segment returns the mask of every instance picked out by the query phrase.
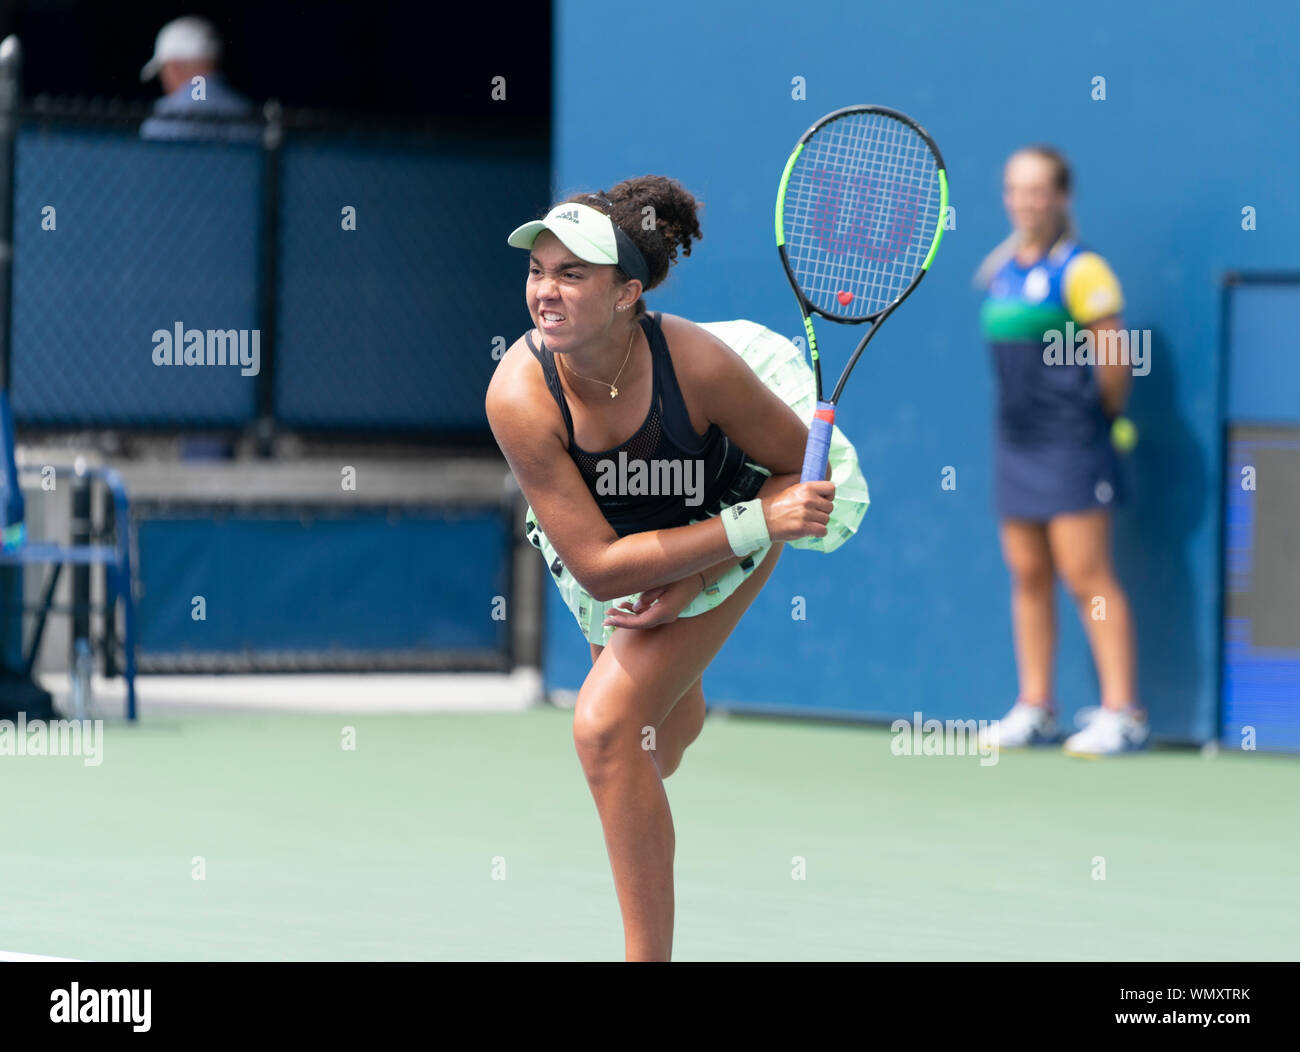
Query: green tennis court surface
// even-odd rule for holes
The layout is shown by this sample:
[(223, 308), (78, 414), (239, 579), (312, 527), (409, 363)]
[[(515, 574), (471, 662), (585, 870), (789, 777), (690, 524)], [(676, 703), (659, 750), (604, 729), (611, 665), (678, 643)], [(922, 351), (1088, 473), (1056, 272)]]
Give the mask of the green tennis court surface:
[[(233, 713), (147, 713), (138, 727), (107, 723), (100, 767), (73, 757), (0, 757), (0, 791), (6, 804), (1, 951), (100, 960), (521, 960), (622, 958), (621, 925), (600, 826), (572, 747), (569, 712), (542, 708), (510, 714), (359, 717)], [(677, 923), (674, 957), (679, 960), (1183, 960), (1294, 959), (1299, 942), (1300, 776), (1290, 758), (1167, 751), (1103, 761), (1071, 760), (1054, 750), (1003, 754), (997, 766), (981, 766), (977, 756), (895, 757), (887, 729), (712, 717), (667, 786), (677, 828)], [(341, 748), (347, 726), (356, 728), (356, 750)], [(806, 880), (792, 880), (796, 857), (806, 860)], [(207, 879), (192, 879), (198, 856)]]

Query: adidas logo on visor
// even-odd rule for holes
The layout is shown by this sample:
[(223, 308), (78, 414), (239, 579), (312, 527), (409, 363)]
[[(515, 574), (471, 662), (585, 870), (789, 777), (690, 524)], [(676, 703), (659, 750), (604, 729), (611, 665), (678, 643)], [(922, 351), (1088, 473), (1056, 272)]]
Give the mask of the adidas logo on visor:
[(567, 211), (569, 212), (558, 213), (555, 218), (558, 219), (565, 219), (577, 223), (580, 219), (579, 213), (575, 211)]

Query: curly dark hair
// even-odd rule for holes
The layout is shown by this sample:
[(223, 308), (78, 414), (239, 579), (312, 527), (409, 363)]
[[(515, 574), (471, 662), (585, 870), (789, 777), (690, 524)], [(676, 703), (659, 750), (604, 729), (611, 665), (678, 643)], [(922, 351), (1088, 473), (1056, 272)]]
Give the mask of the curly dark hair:
[[(670, 265), (677, 261), (678, 251), (687, 256), (691, 254), (692, 241), (702, 239), (697, 210), (703, 205), (678, 182), (665, 176), (646, 175), (621, 181), (606, 191), (576, 194), (565, 200), (591, 206), (608, 215), (640, 249), (648, 266), (649, 278), (645, 291), (657, 287), (666, 279)], [(638, 297), (635, 310), (638, 317), (646, 312), (643, 297)], [(620, 280), (626, 282), (631, 278), (617, 267)]]

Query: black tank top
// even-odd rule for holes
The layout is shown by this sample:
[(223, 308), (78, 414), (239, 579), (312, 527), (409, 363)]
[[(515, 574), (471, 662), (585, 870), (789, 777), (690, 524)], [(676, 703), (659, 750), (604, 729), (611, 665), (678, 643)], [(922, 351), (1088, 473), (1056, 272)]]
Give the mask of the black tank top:
[(653, 373), (651, 402), (647, 417), (636, 433), (624, 443), (602, 452), (589, 452), (576, 446), (571, 415), (556, 369), (553, 351), (535, 345), (530, 331), (525, 337), (528, 346), (541, 364), (548, 388), (563, 414), (568, 438), (568, 451), (604, 516), (620, 537), (631, 533), (676, 527), (717, 512), (723, 503), (752, 499), (766, 477), (746, 466), (746, 454), (713, 423), (702, 438), (694, 432), (674, 371), (658, 311), (639, 318), (652, 352)]

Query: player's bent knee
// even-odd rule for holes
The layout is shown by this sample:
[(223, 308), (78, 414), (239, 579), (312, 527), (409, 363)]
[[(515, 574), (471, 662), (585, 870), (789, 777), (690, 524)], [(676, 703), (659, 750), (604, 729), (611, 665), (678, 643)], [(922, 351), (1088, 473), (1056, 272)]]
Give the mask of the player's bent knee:
[(682, 742), (681, 746), (682, 752), (688, 746), (698, 739), (703, 729), (706, 714), (702, 706), (699, 713), (690, 723), (686, 729), (686, 734)]
[(575, 709), (573, 724), (573, 738), (582, 766), (590, 773), (610, 763), (625, 760), (628, 755), (644, 748), (643, 729), (629, 725), (627, 720), (613, 713), (610, 707), (584, 705), (580, 703)]
[(655, 755), (662, 777), (666, 778), (680, 767), (685, 751), (699, 736), (703, 727), (704, 715), (702, 711), (697, 721), (693, 720), (681, 738), (665, 744), (661, 736), (661, 745)]
[(684, 751), (684, 749), (678, 749), (667, 752), (661, 750), (656, 753), (656, 761), (661, 777), (665, 779), (675, 772), (680, 765)]
[(618, 722), (602, 719), (598, 716), (580, 711), (575, 711), (573, 726), (573, 738), (580, 757), (596, 759), (616, 752), (620, 743), (620, 739), (627, 736), (629, 732)]

